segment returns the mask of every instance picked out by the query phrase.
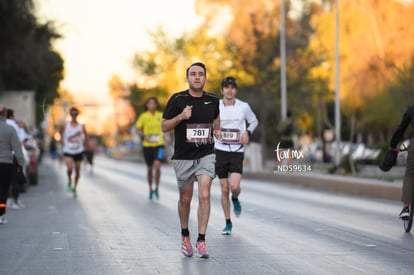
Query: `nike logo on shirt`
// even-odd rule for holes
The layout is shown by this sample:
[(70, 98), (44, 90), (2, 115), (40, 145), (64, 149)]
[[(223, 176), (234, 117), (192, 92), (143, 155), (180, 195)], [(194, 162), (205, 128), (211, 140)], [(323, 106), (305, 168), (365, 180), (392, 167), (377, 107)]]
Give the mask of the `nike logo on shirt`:
[(213, 102), (204, 102), (205, 105), (206, 103), (206, 105), (211, 103)]

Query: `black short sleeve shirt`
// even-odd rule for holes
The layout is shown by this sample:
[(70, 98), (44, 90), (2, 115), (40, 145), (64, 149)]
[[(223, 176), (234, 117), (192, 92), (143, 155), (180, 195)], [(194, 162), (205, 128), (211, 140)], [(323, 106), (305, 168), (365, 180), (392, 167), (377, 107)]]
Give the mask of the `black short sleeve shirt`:
[(201, 97), (194, 97), (189, 94), (188, 90), (173, 94), (170, 98), (163, 114), (163, 119), (171, 119), (181, 113), (186, 106), (192, 106), (192, 114), (190, 119), (181, 121), (174, 129), (175, 142), (173, 159), (180, 159), (185, 160), (194, 159), (198, 159), (206, 155), (214, 153), (214, 141), (212, 125), (214, 120), (219, 116), (219, 97), (205, 91)]

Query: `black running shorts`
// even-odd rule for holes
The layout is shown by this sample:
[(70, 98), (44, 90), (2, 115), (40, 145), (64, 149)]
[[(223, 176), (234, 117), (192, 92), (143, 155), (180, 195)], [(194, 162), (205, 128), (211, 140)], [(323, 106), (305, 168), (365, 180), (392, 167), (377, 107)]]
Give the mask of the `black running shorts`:
[(215, 168), (218, 178), (228, 178), (230, 172), (231, 173), (238, 173), (242, 174), (243, 168), (244, 152), (228, 152), (215, 149), (216, 157), (216, 161)]

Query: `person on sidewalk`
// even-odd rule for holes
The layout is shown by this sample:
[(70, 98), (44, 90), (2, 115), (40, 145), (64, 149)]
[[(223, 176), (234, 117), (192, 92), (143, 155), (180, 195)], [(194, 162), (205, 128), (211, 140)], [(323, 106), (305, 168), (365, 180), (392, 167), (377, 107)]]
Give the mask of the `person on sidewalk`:
[(4, 224), (7, 223), (5, 216), (7, 204), (7, 199), (12, 178), (13, 168), (13, 153), (18, 163), (17, 170), (20, 172), (25, 162), (23, 155), (22, 147), (17, 134), (14, 128), (6, 123), (6, 110), (4, 106), (0, 103), (0, 224)]
[(230, 203), (229, 196), (231, 191), (231, 200), (233, 204), (235, 215), (238, 217), (241, 213), (242, 208), (239, 200), (239, 196), (241, 191), (240, 185), (242, 176), (245, 145), (248, 144), (251, 135), (258, 125), (258, 121), (255, 115), (251, 109), (248, 103), (236, 98), (238, 92), (236, 79), (230, 76), (223, 79), (221, 83), (221, 92), (223, 96), (219, 103), (221, 131), (222, 139), (215, 142), (216, 162), (215, 167), (216, 173), (219, 179), (221, 187), (221, 202), (224, 213), (226, 224), (222, 232), (223, 236), (231, 234), (232, 228), (232, 224), (230, 212)]
[[(12, 179), (10, 188), (11, 198), (11, 208), (17, 210), (24, 208), (25, 206), (21, 200), (20, 198), (20, 194), (22, 191), (22, 186), (18, 183), (17, 178), (17, 171), (18, 163), (15, 157), (13, 157), (13, 168), (14, 172), (12, 174)], [(14, 114), (14, 110), (7, 107), (6, 112), (6, 123), (10, 125), (15, 129), (19, 139), (21, 145), (22, 145), (27, 137), (27, 135), (22, 127), (20, 127), (15, 119)]]
[[(87, 133), (85, 127), (77, 121), (77, 119), (79, 112), (78, 108), (72, 107), (69, 112), (71, 117), (71, 121), (66, 122), (62, 127), (60, 131), (61, 135), (61, 141), (63, 144), (63, 152), (67, 170), (68, 181), (67, 188), (68, 192), (72, 192), (74, 197), (77, 198), (77, 188), (80, 176), (80, 172), (81, 164), (86, 145), (85, 146), (85, 141), (87, 138)], [(74, 182), (72, 182), (72, 175), (74, 166), (75, 168), (75, 175)]]
[[(409, 205), (413, 199), (414, 183), (414, 131), (411, 135), (410, 142), (408, 149), (407, 159), (405, 172), (403, 180), (402, 196), (403, 208), (399, 214), (399, 218), (404, 219), (408, 218), (410, 215), (410, 211), (414, 211), (409, 209)], [(408, 107), (402, 116), (401, 120), (399, 124), (394, 131), (389, 145), (389, 150), (399, 153), (398, 145), (403, 137), (405, 132), (410, 124), (412, 128), (414, 124), (414, 105)]]
[(208, 258), (209, 256), (206, 246), (205, 237), (210, 214), (210, 192), (212, 180), (215, 176), (215, 165), (214, 138), (221, 139), (219, 112), (219, 97), (203, 90), (206, 82), (206, 66), (200, 61), (189, 66), (186, 71), (186, 77), (189, 89), (173, 94), (170, 98), (163, 114), (162, 131), (166, 133), (174, 129), (174, 153), (172, 157), (179, 191), (178, 210), (181, 228), (182, 244), (182, 253), (189, 257), (193, 256), (193, 249), (190, 240), (189, 223), (190, 209), (194, 186), (194, 182), (198, 181), (198, 235), (196, 246), (198, 256), (202, 258)]
[(50, 158), (55, 162), (56, 159), (58, 159), (57, 144), (56, 138), (52, 137), (49, 143), (49, 150)]
[(287, 110), (286, 119), (282, 120), (277, 127), (277, 131), (279, 135), (280, 140), (277, 147), (278, 148), (277, 153), (278, 155), (276, 159), (276, 166), (280, 165), (284, 161), (282, 160), (287, 160), (287, 165), (291, 166), (293, 158), (292, 154), (292, 150), (294, 150), (294, 140), (293, 136), (295, 133), (297, 127), (296, 126), (294, 118), (293, 119), (291, 110)]
[[(136, 122), (136, 132), (141, 138), (144, 158), (147, 166), (147, 179), (149, 187), (149, 199), (152, 200), (154, 195), (156, 199), (159, 199), (159, 188), (161, 173), (161, 162), (164, 161), (164, 142), (163, 133), (161, 129), (162, 116), (162, 112), (158, 111), (159, 103), (157, 97), (151, 97), (146, 100), (145, 105), (146, 111), (139, 116)], [(155, 184), (155, 188), (153, 188), (153, 183)]]

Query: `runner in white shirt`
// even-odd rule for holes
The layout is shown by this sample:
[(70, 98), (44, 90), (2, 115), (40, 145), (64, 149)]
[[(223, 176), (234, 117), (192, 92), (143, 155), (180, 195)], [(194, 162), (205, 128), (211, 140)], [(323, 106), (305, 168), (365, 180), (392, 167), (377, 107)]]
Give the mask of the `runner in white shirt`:
[(237, 217), (241, 214), (241, 206), (238, 198), (241, 191), (240, 184), (242, 176), (244, 153), (244, 145), (248, 144), (250, 136), (258, 125), (258, 121), (249, 104), (236, 98), (237, 92), (237, 83), (235, 77), (226, 77), (222, 82), (222, 91), (223, 97), (220, 101), (219, 105), (222, 139), (215, 142), (216, 162), (215, 167), (221, 186), (222, 193), (221, 200), (222, 205), (226, 222), (226, 225), (221, 234), (227, 235), (231, 234), (232, 226), (230, 211), (230, 203), (229, 196), (231, 191), (234, 210)]
[[(64, 125), (60, 131), (61, 135), (61, 141), (63, 144), (63, 152), (65, 161), (67, 168), (68, 183), (67, 188), (68, 192), (73, 192), (73, 195), (76, 199), (77, 195), (77, 187), (80, 176), (81, 160), (82, 162), (85, 149), (85, 141), (87, 138), (87, 134), (84, 126), (77, 121), (77, 117), (79, 113), (78, 109), (73, 106), (70, 110), (71, 120)], [(72, 178), (73, 166), (75, 166), (75, 175), (73, 187), (72, 186)]]

